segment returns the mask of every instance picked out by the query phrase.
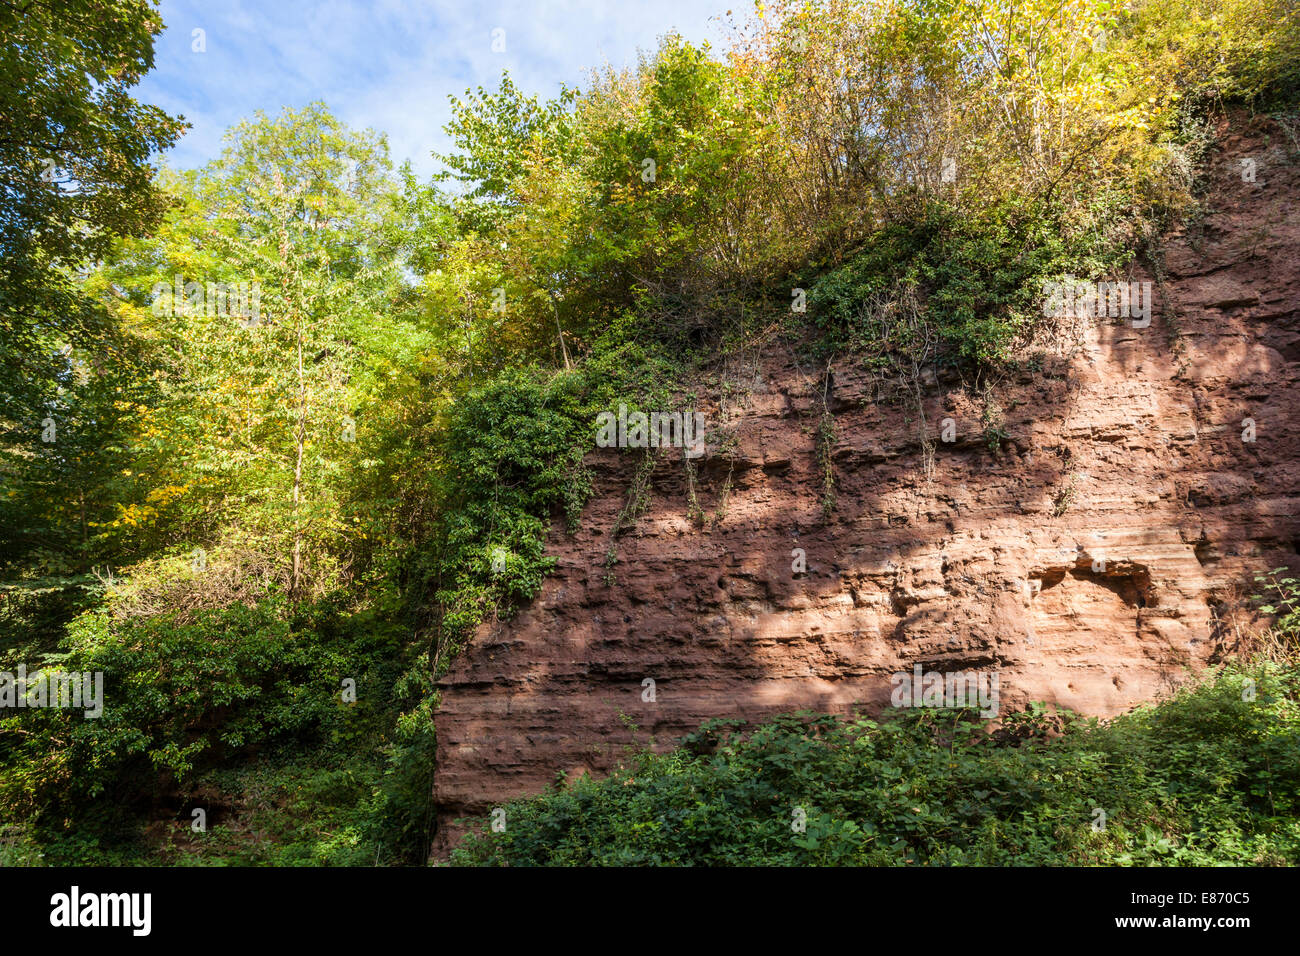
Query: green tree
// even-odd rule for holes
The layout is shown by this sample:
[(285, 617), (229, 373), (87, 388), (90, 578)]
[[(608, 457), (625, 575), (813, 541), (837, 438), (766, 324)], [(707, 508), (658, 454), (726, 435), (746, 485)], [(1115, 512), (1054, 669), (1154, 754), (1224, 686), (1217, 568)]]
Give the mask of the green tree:
[(0, 5), (0, 261), (0, 405), (6, 409), (6, 432), (30, 427), (69, 367), (62, 346), (83, 348), (103, 335), (106, 315), (75, 294), (72, 271), (108, 253), (116, 236), (141, 234), (157, 224), (168, 202), (153, 181), (152, 154), (170, 147), (185, 127), (184, 121), (135, 100), (128, 92), (153, 65), (153, 39), (163, 28), (154, 3), (143, 0), (4, 0)]
[(297, 598), (334, 580), (333, 570), (347, 563), (346, 546), (361, 534), (359, 515), (344, 515), (343, 490), (353, 472), (381, 464), (367, 459), (368, 429), (378, 417), (374, 405), (394, 371), (394, 354), (409, 346), (398, 308), (400, 251), (393, 220), (398, 207), (384, 140), (374, 134), (348, 131), (320, 104), (272, 118), (261, 116), (234, 129), (222, 158), (174, 183), (182, 202), (153, 239), (128, 242), (105, 268), (101, 287), (124, 290), (120, 309), (134, 316), (134, 328), (156, 339), (165, 361), (164, 397), (139, 417), (139, 471), (151, 477), (153, 503), (120, 517), (158, 525), (161, 543), (186, 541), (213, 544), (234, 533), (241, 548), (276, 557), (273, 577)]

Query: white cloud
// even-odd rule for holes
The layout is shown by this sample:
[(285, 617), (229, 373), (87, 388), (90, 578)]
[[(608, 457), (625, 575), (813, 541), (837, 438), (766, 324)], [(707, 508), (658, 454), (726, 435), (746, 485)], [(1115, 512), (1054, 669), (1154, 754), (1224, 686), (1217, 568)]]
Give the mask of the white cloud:
[[(260, 110), (271, 114), (321, 99), (352, 127), (369, 126), (387, 134), (395, 165), (409, 158), (421, 176), (436, 168), (430, 153), (450, 146), (441, 128), (449, 118), (447, 96), (478, 86), (494, 89), (504, 68), (526, 92), (550, 96), (563, 84), (582, 86), (589, 70), (608, 62), (618, 66), (634, 64), (637, 51), (654, 49), (660, 37), (674, 30), (696, 42), (720, 39), (720, 25), (714, 17), (727, 9), (727, 0), (542, 0), (533, 3), (510, 0), (407, 2), (399, 0), (283, 0), (269, 5), (237, 1), (224, 9), (202, 5), (196, 0), (163, 0), (162, 11), (168, 29), (156, 43), (157, 69), (141, 83), (140, 97), (188, 118), (194, 127), (167, 159), (170, 164), (189, 169), (218, 155), (226, 128)], [(193, 27), (206, 30), (207, 53), (192, 53), (190, 39)], [(506, 52), (492, 52), (492, 30), (505, 29)]]

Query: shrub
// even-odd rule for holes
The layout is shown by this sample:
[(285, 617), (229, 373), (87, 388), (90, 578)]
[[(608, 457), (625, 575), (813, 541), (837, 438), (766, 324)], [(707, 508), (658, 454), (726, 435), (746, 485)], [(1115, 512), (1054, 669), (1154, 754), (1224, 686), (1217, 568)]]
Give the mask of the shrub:
[(0, 804), (39, 813), (57, 810), (71, 815), (88, 800), (131, 802), (165, 782), (187, 779), (196, 768), (310, 734), (327, 722), (345, 718), (339, 690), (343, 677), (358, 676), (356, 658), (291, 618), (282, 602), (268, 601), (254, 607), (240, 605), (199, 616), (193, 623), (177, 623), (165, 615), (142, 621), (115, 622), (103, 611), (86, 612), (71, 624), (62, 652), (46, 655), (40, 664), (54, 669), (103, 673), (103, 715), (88, 720), (80, 710), (52, 709), (15, 710), (0, 720)]
[[(605, 780), (579, 779), (566, 788), (506, 805), (506, 831), (471, 833), (453, 853), (452, 863), (475, 865), (1137, 865), (1296, 864), (1300, 857), (1300, 669), (1293, 664), (1231, 667), (1160, 705), (1144, 707), (1105, 724), (1065, 714), (1053, 718), (1040, 708), (1010, 718), (993, 734), (960, 710), (898, 712), (875, 721), (804, 713), (776, 718), (745, 734), (733, 733), (734, 722), (707, 724), (667, 754), (641, 753)], [(1242, 693), (1250, 680), (1256, 696)]]

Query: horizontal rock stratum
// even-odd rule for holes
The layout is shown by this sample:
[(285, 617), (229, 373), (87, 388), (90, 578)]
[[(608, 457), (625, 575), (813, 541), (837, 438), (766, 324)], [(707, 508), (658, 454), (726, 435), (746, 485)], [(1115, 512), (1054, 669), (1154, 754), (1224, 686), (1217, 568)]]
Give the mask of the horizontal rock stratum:
[[(701, 527), (689, 514), (687, 471), (679, 449), (666, 450), (651, 477), (649, 510), (619, 541), (614, 584), (606, 583), (605, 553), (639, 453), (592, 450), (597, 491), (573, 537), (556, 527), (547, 546), (559, 564), (535, 601), (510, 622), (484, 625), (441, 683), (435, 792), (440, 817), (435, 852), (443, 855), (463, 831), (453, 821), (544, 788), (560, 773), (606, 773), (632, 745), (665, 746), (711, 717), (755, 719), (799, 709), (876, 712), (889, 705), (891, 675), (919, 664), (937, 671), (998, 671), (1003, 713), (1038, 700), (1105, 717), (1166, 693), (1195, 669), (1232, 651), (1255, 571), (1300, 563), (1300, 177), (1281, 131), (1264, 121), (1221, 130), (1204, 217), (1166, 237), (1163, 278), (1136, 270), (1122, 278), (1154, 282), (1156, 311), (1147, 329), (1121, 319), (1084, 321), (986, 394), (945, 380), (926, 384), (922, 418), (910, 393), (846, 360), (835, 363), (828, 391), (834, 426), (835, 509), (824, 518), (818, 444), (823, 378), (775, 340), (751, 364), (733, 363), (704, 413), (713, 437), (697, 465), (696, 499), (711, 520), (728, 485), (724, 514)], [(1242, 181), (1242, 158), (1255, 159), (1255, 182)], [(945, 418), (955, 426), (955, 441), (938, 441)], [(645, 679), (654, 680), (654, 702), (642, 698)], [(934, 439), (930, 469), (921, 434)], [(794, 573), (799, 549), (808, 570)]]

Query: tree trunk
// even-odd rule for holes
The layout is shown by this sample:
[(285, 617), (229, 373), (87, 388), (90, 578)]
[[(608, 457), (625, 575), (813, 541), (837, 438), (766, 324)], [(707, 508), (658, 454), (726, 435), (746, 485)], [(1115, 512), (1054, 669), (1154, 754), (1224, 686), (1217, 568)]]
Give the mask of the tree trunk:
[(302, 472), (305, 442), (307, 405), (306, 400), (306, 388), (303, 361), (304, 315), (300, 303), (295, 326), (298, 394), (298, 410), (295, 434), (295, 459), (293, 489), (292, 493), (294, 533), (292, 574), (290, 592), (290, 600), (295, 604), (300, 598), (301, 579), (303, 571), (302, 552), (303, 534), (300, 508), (302, 493)]
[(563, 337), (563, 333), (558, 314), (558, 307), (553, 293), (548, 289), (548, 296), (550, 297), (557, 329), (557, 335), (561, 349), (565, 370), (570, 371), (572, 366)]

